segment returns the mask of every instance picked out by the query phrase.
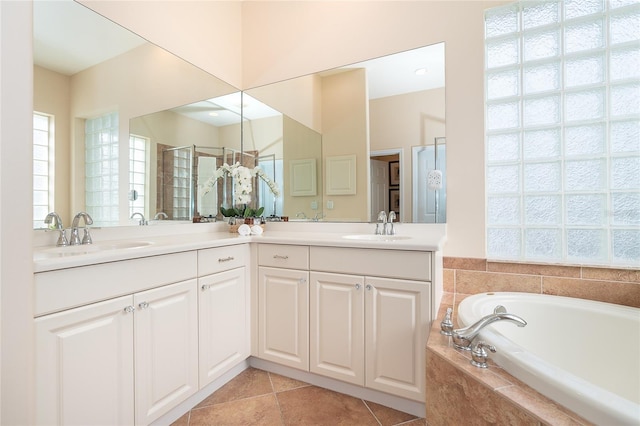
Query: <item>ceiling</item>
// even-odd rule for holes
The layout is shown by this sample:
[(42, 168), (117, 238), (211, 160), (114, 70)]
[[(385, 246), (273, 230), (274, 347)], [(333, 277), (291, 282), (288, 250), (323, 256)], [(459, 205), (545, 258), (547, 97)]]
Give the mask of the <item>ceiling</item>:
[[(54, 1), (36, 0), (34, 4), (34, 64), (69, 76), (121, 54), (148, 42), (139, 36), (72, 0), (58, 0)], [(328, 75), (354, 68), (367, 68), (369, 98), (373, 99), (445, 86), (444, 43), (434, 45), (373, 59), (320, 73), (320, 75)], [(239, 122), (240, 113), (240, 94), (234, 94), (177, 108), (174, 111), (217, 126), (221, 126)], [(244, 94), (244, 116), (250, 119), (264, 118), (280, 114), (275, 110)], [(417, 69), (426, 69), (426, 74), (416, 75)], [(217, 117), (208, 114), (212, 112), (217, 113)]]

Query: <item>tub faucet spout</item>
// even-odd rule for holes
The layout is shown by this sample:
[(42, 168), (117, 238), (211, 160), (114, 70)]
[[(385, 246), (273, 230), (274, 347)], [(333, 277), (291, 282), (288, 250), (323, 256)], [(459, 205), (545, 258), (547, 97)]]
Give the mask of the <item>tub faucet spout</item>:
[(482, 318), (475, 323), (467, 327), (453, 330), (453, 343), (456, 348), (464, 350), (470, 350), (472, 341), (480, 332), (483, 328), (497, 321), (508, 321), (513, 323), (522, 328), (528, 324), (525, 320), (518, 316), (507, 312), (504, 306), (499, 305), (494, 309), (494, 313), (486, 316)]

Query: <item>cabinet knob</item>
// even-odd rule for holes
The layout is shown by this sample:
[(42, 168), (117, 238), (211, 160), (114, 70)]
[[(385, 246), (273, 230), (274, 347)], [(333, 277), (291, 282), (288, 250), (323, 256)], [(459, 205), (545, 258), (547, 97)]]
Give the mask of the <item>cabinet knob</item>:
[(140, 310), (145, 309), (149, 307), (149, 303), (145, 301), (140, 303), (139, 304), (138, 306)]
[(212, 285), (203, 284), (201, 287), (202, 291), (204, 291), (208, 290), (211, 286)]
[(124, 312), (127, 313), (133, 313), (135, 311), (135, 307), (130, 305), (124, 308)]
[(366, 285), (366, 290), (370, 291), (372, 290), (372, 286), (370, 285)]
[(304, 278), (300, 278), (299, 280), (299, 284), (305, 284), (307, 280)]
[(355, 289), (358, 290), (359, 290), (361, 286), (358, 282), (356, 285), (355, 283)]

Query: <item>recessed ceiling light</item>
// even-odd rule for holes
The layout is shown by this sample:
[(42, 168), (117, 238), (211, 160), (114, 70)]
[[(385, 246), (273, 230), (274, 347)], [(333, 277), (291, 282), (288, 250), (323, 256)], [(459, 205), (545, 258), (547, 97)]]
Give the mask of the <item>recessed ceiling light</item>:
[(209, 115), (213, 117), (217, 117), (219, 114), (216, 112), (210, 112)]
[(416, 69), (415, 72), (416, 75), (423, 75), (427, 74), (428, 71), (427, 68), (418, 68), (420, 69)]

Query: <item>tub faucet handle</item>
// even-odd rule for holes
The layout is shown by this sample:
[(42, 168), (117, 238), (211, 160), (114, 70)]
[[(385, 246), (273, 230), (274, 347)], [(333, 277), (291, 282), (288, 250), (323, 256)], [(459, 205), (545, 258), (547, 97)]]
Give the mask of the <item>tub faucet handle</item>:
[(452, 312), (453, 311), (451, 307), (449, 307), (446, 311), (445, 316), (441, 322), (440, 325), (441, 329), (440, 333), (443, 335), (447, 336), (451, 336), (453, 335), (453, 331)]
[(496, 348), (492, 345), (487, 344), (483, 341), (481, 341), (472, 349), (471, 354), (472, 358), (470, 362), (473, 365), (479, 368), (488, 368), (487, 360), (489, 356), (487, 350), (493, 353), (496, 353)]

